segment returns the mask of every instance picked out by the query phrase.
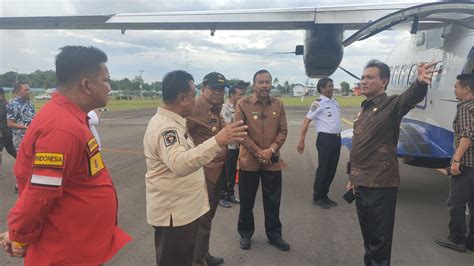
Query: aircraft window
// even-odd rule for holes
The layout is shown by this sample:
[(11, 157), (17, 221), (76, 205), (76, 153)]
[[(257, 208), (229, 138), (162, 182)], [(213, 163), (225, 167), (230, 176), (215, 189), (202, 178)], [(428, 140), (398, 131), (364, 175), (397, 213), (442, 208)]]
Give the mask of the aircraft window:
[(394, 71), (393, 74), (391, 81), (392, 85), (397, 85), (396, 82), (398, 79), (398, 75), (400, 71), (399, 72), (400, 68), (397, 66), (396, 66)]
[(406, 84), (407, 77), (408, 67), (407, 65), (403, 65), (400, 72), (400, 76), (398, 80), (398, 85), (401, 86), (405, 86)]
[(416, 80), (417, 76), (417, 64), (413, 64), (411, 67), (408, 78), (408, 86), (409, 86)]
[(435, 69), (439, 71), (434, 73), (433, 72), (432, 81), (432, 82), (430, 86), (433, 89), (437, 89), (439, 85), (441, 77), (442, 77), (443, 67), (443, 62), (439, 61), (435, 66)]

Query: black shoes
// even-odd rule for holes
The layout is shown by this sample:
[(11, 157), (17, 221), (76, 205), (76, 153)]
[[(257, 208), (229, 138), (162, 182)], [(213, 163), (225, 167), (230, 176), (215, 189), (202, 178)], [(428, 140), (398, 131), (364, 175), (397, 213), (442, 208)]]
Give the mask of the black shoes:
[[(287, 251), (290, 250), (290, 246), (286, 241), (281, 238), (277, 238), (279, 239), (269, 240), (267, 241), (272, 245), (276, 246), (279, 249), (283, 251)], [(240, 240), (240, 248), (244, 250), (249, 250), (251, 245), (251, 239), (246, 237), (242, 237)]]
[(333, 207), (337, 206), (337, 202), (336, 202), (332, 200), (327, 197), (324, 199), (327, 204), (331, 207)]
[(443, 247), (449, 248), (455, 250), (459, 252), (466, 252), (466, 246), (462, 244), (458, 244), (452, 241), (448, 238), (444, 239), (439, 239), (435, 241), (435, 243)]
[(244, 250), (246, 250), (250, 249), (251, 243), (251, 239), (246, 237), (242, 237), (240, 241), (240, 248)]
[(322, 208), (323, 209), (330, 209), (328, 208), (333, 207), (337, 206), (337, 202), (336, 202), (332, 200), (327, 197), (326, 198), (318, 199), (313, 199), (313, 204)]
[(468, 249), (472, 251), (474, 251), (474, 240), (467, 240), (466, 243), (465, 247), (467, 248), (465, 249)]
[(220, 257), (209, 255), (210, 256), (206, 257), (206, 261), (209, 266), (222, 264), (224, 261), (225, 260), (221, 257)]
[(229, 202), (230, 201), (228, 201), (224, 199), (220, 199), (218, 203), (219, 205), (220, 206), (224, 208), (231, 208), (231, 206)]
[(329, 209), (331, 207), (325, 200), (319, 199), (317, 200), (313, 200), (313, 204), (320, 207), (320, 208), (325, 209)]
[(236, 204), (240, 204), (240, 200), (233, 195), (234, 196), (230, 196), (227, 200), (232, 203)]
[(275, 246), (279, 249), (283, 251), (288, 251), (290, 249), (290, 245), (284, 240), (282, 238), (278, 238), (280, 239), (269, 240), (269, 243)]

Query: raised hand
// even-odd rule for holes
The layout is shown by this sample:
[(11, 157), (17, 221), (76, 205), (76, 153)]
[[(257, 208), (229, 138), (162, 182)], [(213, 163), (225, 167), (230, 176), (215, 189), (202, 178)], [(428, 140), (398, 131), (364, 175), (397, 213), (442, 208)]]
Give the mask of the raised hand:
[(439, 71), (434, 69), (434, 64), (435, 66), (436, 62), (432, 62), (430, 63), (420, 63), (418, 66), (417, 73), (418, 71), (418, 80), (420, 83), (429, 84), (427, 85), (431, 84), (432, 80), (432, 74)]
[(221, 146), (226, 145), (230, 143), (243, 141), (247, 133), (246, 131), (248, 127), (247, 125), (244, 125), (243, 121), (238, 121), (229, 125), (224, 128), (218, 133), (215, 136), (215, 137), (217, 144)]

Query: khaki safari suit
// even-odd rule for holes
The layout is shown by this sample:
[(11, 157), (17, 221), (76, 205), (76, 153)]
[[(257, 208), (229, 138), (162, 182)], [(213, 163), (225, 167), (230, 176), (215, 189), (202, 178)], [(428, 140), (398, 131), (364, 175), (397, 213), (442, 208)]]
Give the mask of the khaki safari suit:
[(209, 203), (207, 193), (206, 183), (202, 166), (208, 163), (222, 150), (213, 137), (199, 145), (195, 145), (186, 127), (186, 119), (175, 113), (159, 107), (157, 114), (150, 121), (144, 137), (144, 149), (147, 166), (147, 172), (145, 177), (146, 185), (147, 220), (155, 229), (155, 241), (157, 265), (191, 265), (193, 261), (198, 227), (198, 223), (207, 216), (209, 209)]

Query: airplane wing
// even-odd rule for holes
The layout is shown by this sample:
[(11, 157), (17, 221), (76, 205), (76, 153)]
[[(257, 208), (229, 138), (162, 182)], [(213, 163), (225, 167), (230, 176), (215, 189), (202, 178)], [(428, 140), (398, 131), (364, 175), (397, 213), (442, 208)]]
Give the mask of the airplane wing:
[(280, 30), (309, 29), (316, 24), (342, 24), (346, 30), (357, 30), (379, 18), (414, 5), (406, 4), (352, 5), (321, 7), (279, 8), (269, 9), (233, 10), (192, 11), (188, 12), (165, 12), (131, 13), (85, 16), (58, 16), (36, 17), (0, 17), (0, 30), (63, 29), (76, 29), (95, 30), (104, 29), (131, 30), (259, 30)]
[[(378, 33), (387, 29), (392, 28), (399, 24), (411, 22), (417, 27), (423, 22), (425, 29), (430, 27), (439, 27), (448, 24), (453, 24), (462, 26), (470, 29), (474, 29), (474, 2), (464, 3), (448, 3), (431, 3), (415, 6), (389, 14), (365, 26), (348, 38), (342, 42), (346, 47), (356, 41), (366, 39)], [(415, 29), (412, 28), (412, 33), (414, 33)]]

